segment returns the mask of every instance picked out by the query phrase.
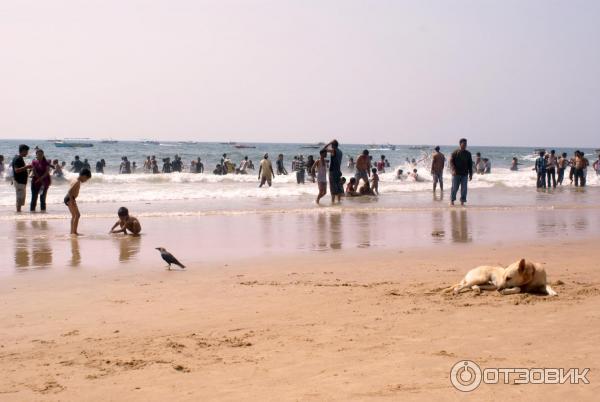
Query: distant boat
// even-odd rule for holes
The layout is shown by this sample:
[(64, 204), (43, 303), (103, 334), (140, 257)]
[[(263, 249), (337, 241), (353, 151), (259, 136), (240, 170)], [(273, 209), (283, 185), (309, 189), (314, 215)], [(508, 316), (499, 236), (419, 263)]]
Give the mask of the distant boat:
[(256, 146), (240, 144), (235, 144), (234, 147), (238, 149), (255, 149), (256, 147)]
[(382, 151), (389, 150), (394, 151), (396, 150), (396, 146), (391, 144), (380, 145), (376, 144), (371, 144), (367, 147), (371, 150), (375, 150)]
[(318, 149), (322, 148), (322, 147), (327, 144), (320, 142), (318, 143), (301, 146), (300, 148), (305, 149)]
[(85, 139), (67, 139), (63, 140), (58, 140), (53, 143), (57, 147), (82, 148), (89, 148), (94, 146), (93, 143), (89, 142), (84, 142)]
[(101, 143), (106, 144), (115, 144), (119, 142), (117, 140), (109, 139), (104, 139), (100, 141)]
[(161, 144), (157, 141), (151, 140), (144, 140), (143, 139), (142, 144), (149, 145), (159, 145)]

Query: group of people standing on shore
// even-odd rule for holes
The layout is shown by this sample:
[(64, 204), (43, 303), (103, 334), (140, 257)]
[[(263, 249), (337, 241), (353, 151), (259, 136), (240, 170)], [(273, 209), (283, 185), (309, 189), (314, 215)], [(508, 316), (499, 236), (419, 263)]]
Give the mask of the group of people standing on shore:
[[(16, 194), (16, 211), (20, 212), (26, 201), (27, 184), (31, 178), (31, 192), (30, 211), (35, 213), (37, 206), (38, 198), (40, 202), (40, 208), (42, 212), (46, 212), (46, 199), (51, 183), (51, 177), (57, 173), (57, 169), (60, 169), (60, 177), (62, 177), (62, 169), (64, 165), (58, 165), (58, 160), (54, 165), (47, 160), (42, 149), (36, 148), (35, 153), (35, 158), (31, 163), (27, 164), (25, 160), (29, 153), (30, 147), (22, 143), (18, 149), (18, 153), (13, 159), (11, 165), (11, 178)], [(91, 178), (91, 172), (88, 167), (77, 165), (76, 169), (79, 169), (79, 175), (76, 181), (72, 183), (64, 199), (64, 203), (68, 208), (71, 214), (71, 234), (78, 235), (77, 231), (80, 215), (76, 201), (79, 194), (80, 185)], [(2, 170), (4, 170), (4, 166), (2, 162)]]
[[(576, 150), (569, 160), (567, 153), (563, 153), (558, 158), (555, 150), (551, 150), (548, 154), (544, 150), (540, 150), (533, 169), (537, 175), (537, 188), (556, 188), (557, 184), (562, 186), (566, 169), (569, 169), (569, 176), (570, 182), (575, 184), (576, 187), (585, 187), (587, 178), (587, 169), (590, 164), (583, 152)], [(593, 167), (597, 174), (600, 175), (600, 154), (599, 158), (594, 162)]]
[[(472, 159), (472, 154), (467, 149), (467, 139), (463, 138), (459, 140), (459, 146), (451, 155), (448, 163), (452, 176), (450, 205), (454, 207), (460, 189), (460, 202), (462, 206), (467, 202), (468, 188), (468, 182), (472, 180), (474, 171), (474, 166), (477, 166)], [(433, 192), (436, 193), (438, 184), (442, 193), (444, 185), (443, 179), (443, 175), (446, 163), (446, 156), (440, 151), (440, 147), (436, 145), (431, 160), (431, 168), (430, 172), (433, 179)], [(478, 161), (481, 161), (481, 155), (477, 152)]]
[[(63, 179), (64, 175), (65, 162), (60, 163), (56, 159), (52, 161), (46, 158), (43, 150), (36, 147), (35, 152), (35, 157), (28, 165), (24, 159), (28, 156), (30, 148), (26, 144), (21, 144), (18, 149), (18, 153), (13, 159), (10, 166), (11, 172), (11, 179), (15, 188), (16, 196), (16, 209), (19, 213), (25, 204), (27, 185), (30, 179), (30, 189), (31, 193), (30, 210), (32, 212), (36, 211), (39, 199), (40, 210), (45, 212), (47, 195), (52, 182), (52, 178), (59, 179)], [(0, 154), (0, 176), (4, 171), (4, 157)]]
[[(319, 191), (316, 201), (317, 205), (327, 193), (328, 182), (331, 196), (332, 204), (339, 203), (344, 193), (344, 181), (342, 175), (343, 152), (339, 148), (339, 144), (337, 140), (332, 140), (320, 150), (318, 160), (311, 159), (309, 168), (305, 162), (303, 156), (297, 156), (294, 161), (292, 169), (296, 171), (296, 175), (298, 183), (304, 183), (304, 172), (308, 169), (310, 175), (317, 183)], [(274, 169), (267, 153), (265, 153), (260, 163), (258, 173), (259, 187), (263, 187), (267, 183), (270, 187), (276, 174), (283, 175), (288, 174), (283, 164), (283, 155), (279, 154), (276, 162), (277, 170)], [(329, 153), (330, 158), (326, 159)]]

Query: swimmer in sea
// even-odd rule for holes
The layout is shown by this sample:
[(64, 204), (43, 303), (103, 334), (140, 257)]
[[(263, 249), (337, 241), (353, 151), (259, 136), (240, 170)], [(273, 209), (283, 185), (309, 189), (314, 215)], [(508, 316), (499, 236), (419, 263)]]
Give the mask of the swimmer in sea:
[(397, 172), (396, 179), (401, 181), (405, 180), (406, 176), (404, 174), (402, 169), (399, 169)]
[(357, 191), (357, 182), (356, 178), (352, 177), (349, 181), (346, 187), (346, 191), (345, 192), (346, 196), (358, 196), (359, 194)]

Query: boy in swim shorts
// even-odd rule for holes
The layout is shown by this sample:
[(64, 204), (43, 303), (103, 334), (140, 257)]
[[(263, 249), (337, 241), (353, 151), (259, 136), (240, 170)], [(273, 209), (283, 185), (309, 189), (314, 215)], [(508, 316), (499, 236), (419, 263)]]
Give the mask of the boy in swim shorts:
[(89, 169), (83, 168), (80, 172), (78, 178), (71, 186), (67, 194), (64, 199), (64, 202), (67, 206), (72, 216), (71, 221), (71, 230), (70, 234), (78, 236), (79, 234), (77, 231), (78, 227), (78, 223), (80, 218), (80, 213), (78, 207), (76, 203), (76, 199), (78, 196), (81, 184), (87, 182), (91, 177), (91, 173)]

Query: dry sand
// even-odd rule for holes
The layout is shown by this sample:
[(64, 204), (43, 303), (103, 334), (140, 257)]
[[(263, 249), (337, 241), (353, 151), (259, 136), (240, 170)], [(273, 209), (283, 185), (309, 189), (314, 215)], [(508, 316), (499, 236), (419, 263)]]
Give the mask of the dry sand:
[[(160, 265), (102, 272), (84, 269), (55, 273), (33, 272), (5, 277), (0, 284), (0, 401), (214, 400), (541, 400), (548, 401), (594, 400), (600, 390), (600, 280), (598, 239), (586, 241), (532, 243), (518, 246), (439, 246), (408, 251), (368, 249), (253, 259), (242, 262), (193, 264), (185, 272), (164, 270)], [(467, 270), (479, 264), (508, 264), (522, 256), (544, 263), (560, 297), (554, 298), (526, 295), (501, 296), (493, 291), (476, 297), (469, 293), (458, 296), (440, 294), (439, 289), (459, 281)], [(449, 382), (450, 368), (461, 359), (470, 359), (485, 367), (590, 367), (589, 385), (482, 385), (470, 394), (458, 393)]]

